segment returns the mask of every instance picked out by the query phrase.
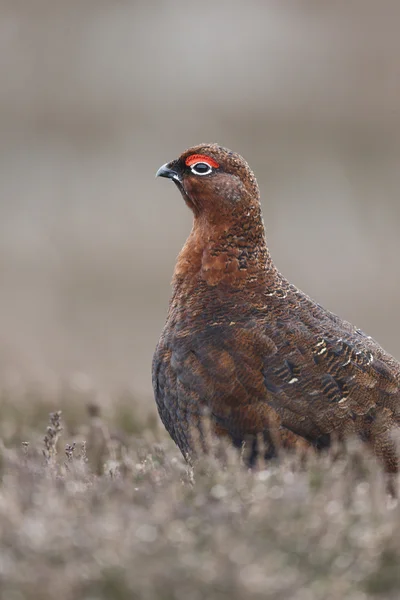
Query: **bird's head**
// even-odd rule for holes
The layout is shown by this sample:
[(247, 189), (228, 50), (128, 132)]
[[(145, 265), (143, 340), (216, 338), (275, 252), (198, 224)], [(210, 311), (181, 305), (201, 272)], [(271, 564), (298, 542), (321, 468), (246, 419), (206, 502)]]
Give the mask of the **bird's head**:
[(172, 179), (179, 189), (185, 201), (194, 213), (195, 218), (192, 230), (177, 260), (174, 277), (174, 282), (191, 281), (196, 287), (199, 274), (209, 285), (214, 286), (223, 283), (237, 288), (250, 285), (264, 277), (267, 267), (272, 265), (267, 249), (257, 181), (246, 161), (239, 155), (216, 144), (201, 144), (186, 151), (178, 158), (164, 165), (158, 171), (156, 175)]
[(210, 219), (220, 218), (224, 215), (241, 212), (252, 205), (259, 205), (259, 191), (256, 179), (246, 161), (239, 155), (216, 144), (201, 144), (186, 151), (178, 158), (162, 166), (155, 175), (172, 179), (179, 189), (185, 201), (196, 216), (204, 215)]

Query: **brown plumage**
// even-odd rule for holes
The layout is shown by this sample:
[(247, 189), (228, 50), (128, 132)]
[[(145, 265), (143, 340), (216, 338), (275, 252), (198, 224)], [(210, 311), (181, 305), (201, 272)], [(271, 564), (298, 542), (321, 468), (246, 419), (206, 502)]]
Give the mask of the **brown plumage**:
[(215, 144), (203, 144), (187, 151), (178, 159), (160, 168), (157, 175), (172, 178), (194, 215), (193, 228), (177, 260), (173, 280), (173, 292), (166, 323), (153, 358), (153, 386), (160, 416), (169, 433), (187, 458), (193, 455), (198, 438), (203, 440), (203, 415), (207, 410), (216, 434), (229, 437), (237, 447), (246, 439), (253, 439), (252, 462), (256, 457), (259, 434), (263, 435), (267, 457), (276, 455), (279, 445), (291, 447), (307, 443), (319, 448), (328, 447), (333, 439), (352, 434), (367, 442), (389, 471), (397, 471), (397, 452), (390, 431), (400, 420), (400, 364), (364, 333), (323, 308), (287, 281), (274, 266), (266, 244), (258, 186), (254, 175), (242, 157)]

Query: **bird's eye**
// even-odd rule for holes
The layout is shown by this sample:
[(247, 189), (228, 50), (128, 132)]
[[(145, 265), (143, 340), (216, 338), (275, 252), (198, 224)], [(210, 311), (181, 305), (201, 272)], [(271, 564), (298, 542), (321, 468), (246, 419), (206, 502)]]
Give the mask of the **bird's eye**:
[(208, 164), (204, 162), (198, 162), (189, 166), (192, 172), (198, 175), (206, 175), (212, 172), (212, 167)]

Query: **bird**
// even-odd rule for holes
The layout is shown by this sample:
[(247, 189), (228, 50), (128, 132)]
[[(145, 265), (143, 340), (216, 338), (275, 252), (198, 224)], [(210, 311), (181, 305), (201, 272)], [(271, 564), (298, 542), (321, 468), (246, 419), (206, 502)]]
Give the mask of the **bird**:
[(328, 449), (334, 441), (354, 436), (366, 444), (381, 462), (388, 473), (398, 471), (398, 454), (392, 430), (400, 425), (400, 363), (368, 335), (323, 307), (288, 281), (276, 268), (267, 245), (257, 180), (246, 161), (237, 153), (213, 143), (195, 146), (187, 150), (178, 158), (160, 167), (156, 176), (173, 180), (193, 215), (193, 227), (177, 259), (172, 282), (172, 295), (166, 320), (152, 361), (152, 382), (159, 415), (167, 431), (189, 462), (196, 458), (199, 448), (206, 445), (206, 419), (213, 435), (226, 439), (239, 449), (245, 444), (251, 449), (247, 459), (251, 467), (263, 453), (265, 459), (276, 458), (283, 447), (292, 450), (309, 448), (318, 451)]

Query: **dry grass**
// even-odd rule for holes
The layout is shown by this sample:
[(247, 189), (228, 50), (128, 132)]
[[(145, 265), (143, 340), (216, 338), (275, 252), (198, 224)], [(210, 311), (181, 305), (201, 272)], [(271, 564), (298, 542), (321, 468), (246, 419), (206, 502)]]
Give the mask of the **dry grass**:
[(179, 453), (155, 420), (137, 416), (132, 398), (130, 420), (121, 419), (130, 399), (116, 399), (113, 413), (102, 416), (93, 402), (87, 411), (83, 402), (72, 394), (59, 399), (66, 413), (53, 412), (46, 431), (48, 405), (36, 399), (35, 411), (28, 400), (4, 396), (2, 404), (0, 482), (0, 519), (1, 541), (0, 575), (2, 596), (5, 600), (149, 599), (153, 598), (188, 600), (289, 598), (293, 600), (399, 598), (400, 570), (399, 504), (386, 495), (383, 477), (376, 463), (356, 444), (351, 444), (343, 457), (320, 456), (301, 466), (295, 457), (285, 456), (280, 464), (262, 465), (256, 472), (247, 472), (235, 451), (224, 451), (224, 463), (205, 457), (193, 472), (183, 461)]

